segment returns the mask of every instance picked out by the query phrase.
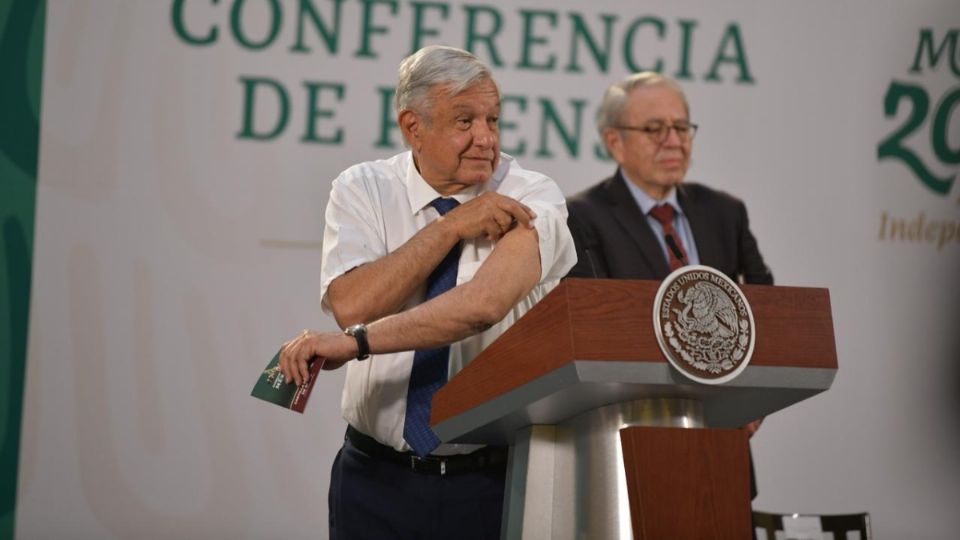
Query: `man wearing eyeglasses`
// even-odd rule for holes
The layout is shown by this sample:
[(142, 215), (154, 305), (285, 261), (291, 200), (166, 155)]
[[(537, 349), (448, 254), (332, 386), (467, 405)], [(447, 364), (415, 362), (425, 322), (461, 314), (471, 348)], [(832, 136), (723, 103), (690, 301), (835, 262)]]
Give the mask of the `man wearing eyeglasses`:
[(684, 182), (698, 125), (690, 122), (689, 106), (682, 89), (676, 81), (653, 72), (643, 72), (631, 76), (607, 88), (597, 116), (598, 132), (619, 167), (613, 176), (568, 200), (569, 217), (568, 222), (576, 244), (578, 262), (569, 275), (575, 277), (630, 279), (663, 279), (674, 269), (691, 264), (703, 264), (720, 270), (739, 283), (772, 284), (773, 278), (759, 251), (756, 240), (750, 231), (745, 205), (737, 198), (696, 183)]
[(609, 152), (618, 165), (614, 175), (568, 200), (570, 230), (576, 243), (578, 261), (569, 276), (624, 279), (664, 279), (673, 269), (690, 264), (703, 264), (720, 270), (738, 283), (773, 284), (773, 276), (765, 263), (749, 226), (746, 208), (741, 200), (698, 183), (684, 182), (698, 125), (690, 122), (690, 109), (680, 84), (652, 71), (632, 75), (610, 86), (604, 95), (597, 118), (597, 128)]
[[(684, 181), (689, 164), (697, 125), (690, 122), (689, 106), (682, 89), (676, 81), (653, 72), (642, 72), (629, 77), (607, 88), (597, 116), (597, 127), (609, 153), (619, 165), (614, 175), (568, 200), (568, 224), (575, 242), (578, 261), (568, 276), (621, 279), (664, 279), (673, 270), (685, 265), (702, 264), (718, 269), (738, 283), (773, 285), (773, 277), (763, 260), (749, 226), (745, 204), (735, 197), (700, 184)], [(759, 427), (761, 420), (743, 426), (752, 436)], [(757, 496), (751, 458), (751, 496)]]

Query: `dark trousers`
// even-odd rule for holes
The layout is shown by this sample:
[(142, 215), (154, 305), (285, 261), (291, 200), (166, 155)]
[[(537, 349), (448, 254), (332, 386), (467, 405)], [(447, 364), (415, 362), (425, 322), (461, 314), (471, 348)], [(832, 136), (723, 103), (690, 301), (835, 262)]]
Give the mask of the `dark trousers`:
[(505, 484), (505, 465), (467, 473), (442, 475), (419, 473), (395, 463), (379, 460), (361, 451), (346, 440), (334, 460), (329, 493), (329, 528), (331, 540), (364, 540), (407, 539), (416, 540), (443, 539), (499, 539)]

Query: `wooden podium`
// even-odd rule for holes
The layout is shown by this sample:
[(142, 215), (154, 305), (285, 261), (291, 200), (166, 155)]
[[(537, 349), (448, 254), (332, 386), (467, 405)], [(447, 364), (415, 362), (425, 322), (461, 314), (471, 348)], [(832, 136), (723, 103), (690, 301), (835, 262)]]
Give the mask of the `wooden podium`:
[(747, 437), (738, 427), (829, 389), (835, 376), (837, 365), (829, 292), (825, 289), (741, 285), (753, 312), (757, 337), (751, 363), (737, 378), (719, 385), (704, 385), (688, 379), (671, 366), (659, 348), (654, 330), (652, 309), (659, 281), (566, 279), (434, 396), (431, 422), (437, 435), (446, 442), (509, 444), (511, 449), (502, 537), (507, 538), (625, 538), (648, 539), (716, 538), (747, 539), (751, 537)]

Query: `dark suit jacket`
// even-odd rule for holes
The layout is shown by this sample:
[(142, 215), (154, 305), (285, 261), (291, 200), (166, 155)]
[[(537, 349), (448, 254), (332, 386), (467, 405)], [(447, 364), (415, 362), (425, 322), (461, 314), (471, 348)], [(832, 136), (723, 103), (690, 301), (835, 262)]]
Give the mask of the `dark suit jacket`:
[[(664, 279), (669, 273), (669, 266), (655, 235), (628, 188), (619, 168), (615, 175), (568, 200), (569, 219), (568, 223), (576, 245), (578, 261), (568, 276), (622, 279)], [(678, 201), (689, 222), (701, 263), (721, 271), (738, 283), (773, 284), (773, 277), (763, 260), (754, 237), (749, 229), (746, 207), (740, 199), (696, 183), (682, 183), (677, 189)]]

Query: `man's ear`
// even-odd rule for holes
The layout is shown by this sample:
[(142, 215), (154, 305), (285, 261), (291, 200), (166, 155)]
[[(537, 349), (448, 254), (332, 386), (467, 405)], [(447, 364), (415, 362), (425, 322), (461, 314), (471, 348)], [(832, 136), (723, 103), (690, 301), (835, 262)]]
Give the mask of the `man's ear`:
[(603, 140), (610, 155), (617, 163), (621, 163), (624, 154), (623, 149), (623, 139), (620, 131), (612, 128), (606, 128), (603, 133)]
[(418, 115), (410, 109), (406, 109), (398, 115), (398, 124), (404, 137), (411, 149), (419, 150), (420, 144), (420, 136), (422, 127), (422, 123)]

